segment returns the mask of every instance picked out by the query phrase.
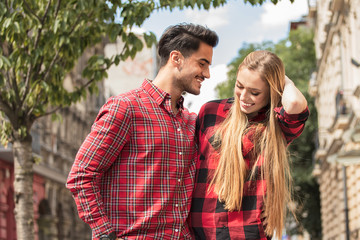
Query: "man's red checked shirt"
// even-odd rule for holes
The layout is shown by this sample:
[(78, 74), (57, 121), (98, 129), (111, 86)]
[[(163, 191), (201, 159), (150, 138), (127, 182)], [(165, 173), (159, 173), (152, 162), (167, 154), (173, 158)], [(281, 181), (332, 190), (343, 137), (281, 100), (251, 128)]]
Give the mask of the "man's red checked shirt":
[[(230, 212), (224, 208), (223, 203), (219, 202), (217, 194), (213, 190), (213, 185), (208, 192), (209, 180), (208, 176), (212, 176), (217, 166), (217, 160), (213, 156), (213, 137), (215, 126), (223, 121), (227, 115), (234, 99), (228, 99), (211, 101), (204, 105), (200, 110), (196, 125), (196, 133), (198, 137), (199, 150), (198, 151), (196, 181), (193, 196), (189, 222), (196, 239), (217, 240), (223, 240), (227, 239), (236, 240), (266, 240), (269, 238), (265, 233), (261, 213), (263, 209), (263, 198), (265, 193), (266, 185), (265, 181), (261, 179), (261, 174), (257, 174), (256, 179), (247, 179), (244, 188), (244, 195), (240, 212), (236, 211)], [(287, 143), (289, 143), (301, 134), (309, 113), (308, 109), (299, 114), (288, 115), (281, 106), (274, 110), (277, 114), (278, 121)], [(252, 134), (255, 132), (250, 130), (242, 139), (243, 151), (244, 159), (250, 170), (254, 161), (251, 158), (253, 149)], [(262, 109), (257, 116), (248, 122), (259, 122), (266, 119), (267, 109)], [(257, 165), (257, 172), (260, 173), (261, 163)]]
[(190, 113), (182, 107), (183, 97), (179, 103), (179, 112), (175, 115), (171, 109), (170, 95), (153, 85), (150, 80), (145, 80), (140, 88), (118, 96), (110, 98), (100, 111), (90, 132), (79, 150), (67, 181), (67, 186), (72, 192), (78, 208), (79, 216), (90, 225), (93, 231), (93, 238), (98, 239), (101, 234), (109, 233), (115, 231), (119, 238), (130, 239), (191, 239), (189, 228), (186, 221), (189, 212), (195, 176), (195, 164), (196, 146), (194, 140), (196, 114)]

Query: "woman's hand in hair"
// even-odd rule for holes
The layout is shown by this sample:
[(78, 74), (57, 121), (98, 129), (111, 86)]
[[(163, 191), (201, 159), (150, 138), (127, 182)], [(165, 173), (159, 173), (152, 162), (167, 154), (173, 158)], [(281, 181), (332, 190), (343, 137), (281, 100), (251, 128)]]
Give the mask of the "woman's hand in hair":
[(295, 85), (291, 79), (289, 79), (285, 74), (285, 84), (282, 99), (282, 104), (285, 110), (288, 114), (297, 114), (302, 112), (306, 109), (307, 105), (307, 101), (304, 96), (300, 91)]

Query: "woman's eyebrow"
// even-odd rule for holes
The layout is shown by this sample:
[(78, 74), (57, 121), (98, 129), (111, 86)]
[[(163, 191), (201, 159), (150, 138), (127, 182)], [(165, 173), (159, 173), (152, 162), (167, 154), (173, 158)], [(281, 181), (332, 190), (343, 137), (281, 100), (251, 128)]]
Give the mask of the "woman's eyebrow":
[[(251, 88), (249, 87), (247, 88), (253, 91), (256, 91), (261, 92), (261, 90), (256, 88)], [(243, 85), (239, 80), (235, 81), (239, 84), (243, 86)]]

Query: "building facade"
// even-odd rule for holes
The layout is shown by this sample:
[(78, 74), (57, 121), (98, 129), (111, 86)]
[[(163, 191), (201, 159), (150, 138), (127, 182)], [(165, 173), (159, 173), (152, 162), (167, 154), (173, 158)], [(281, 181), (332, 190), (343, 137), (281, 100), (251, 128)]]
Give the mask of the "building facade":
[(316, 71), (311, 78), (309, 91), (316, 99), (316, 104), (318, 115), (318, 147), (315, 155), (316, 161), (313, 173), (317, 178), (320, 185), (323, 239), (333, 240), (338, 239), (360, 239), (360, 43), (360, 0), (317, 0), (310, 6), (309, 15), (314, 20), (316, 53), (318, 62)]

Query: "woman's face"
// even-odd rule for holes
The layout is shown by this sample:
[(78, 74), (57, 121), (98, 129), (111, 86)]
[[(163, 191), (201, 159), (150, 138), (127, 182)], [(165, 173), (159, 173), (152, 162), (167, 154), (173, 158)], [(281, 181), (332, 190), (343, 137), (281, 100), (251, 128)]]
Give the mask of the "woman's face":
[(266, 106), (269, 102), (270, 94), (270, 89), (268, 83), (260, 78), (260, 74), (258, 72), (250, 70), (244, 67), (238, 71), (237, 78), (235, 86), (235, 93), (240, 100), (240, 108), (242, 112), (246, 114), (248, 118), (252, 118), (257, 115), (259, 110)]

